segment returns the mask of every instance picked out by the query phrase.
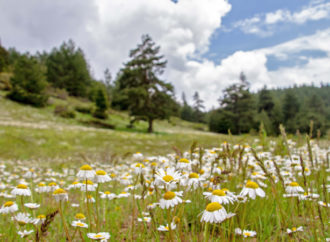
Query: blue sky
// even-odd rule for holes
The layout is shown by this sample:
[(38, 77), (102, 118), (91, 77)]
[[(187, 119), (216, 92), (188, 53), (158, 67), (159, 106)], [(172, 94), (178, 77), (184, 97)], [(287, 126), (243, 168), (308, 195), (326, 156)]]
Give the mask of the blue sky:
[[(240, 0), (228, 0), (232, 7), (231, 11), (223, 17), (222, 27), (215, 31), (211, 38), (211, 43), (208, 52), (204, 54), (204, 57), (217, 62), (229, 56), (237, 51), (248, 51), (257, 49), (270, 47), (296, 38), (313, 34), (319, 30), (330, 28), (330, 17), (317, 20), (309, 21), (299, 24), (286, 21), (275, 25), (271, 35), (265, 36), (256, 34), (246, 33), (239, 28), (234, 28), (235, 23), (247, 19), (251, 19), (256, 16), (262, 16), (268, 13), (280, 10), (286, 10), (292, 12), (299, 12), (308, 7), (322, 2), (326, 3), (326, 1), (294, 0), (267, 0), (263, 1), (257, 0), (245, 0), (244, 3)], [(272, 70), (278, 69), (279, 67), (297, 65), (304, 63), (299, 58), (300, 54), (295, 54), (288, 60), (281, 61), (276, 58), (270, 57), (267, 63), (268, 68)], [(311, 57), (315, 57), (326, 56), (325, 52), (318, 50), (313, 51), (302, 51), (300, 55)]]
[(270, 88), (291, 86), (311, 83), (330, 82), (330, 0), (167, 0), (91, 0), (87, 1), (77, 0), (0, 0), (0, 36), (2, 44), (6, 47), (13, 46), (23, 52), (49, 51), (54, 47), (69, 39), (73, 39), (77, 46), (82, 48), (90, 65), (92, 75), (97, 79), (102, 79), (104, 70), (109, 67), (114, 77), (128, 57), (129, 51), (140, 42), (142, 34), (149, 34), (158, 45), (168, 61), (167, 68), (162, 78), (173, 84), (178, 98), (184, 91), (189, 101), (195, 91), (199, 91), (200, 97), (204, 99), (207, 109), (218, 105), (217, 100), (224, 89), (237, 80), (241, 71), (245, 73), (253, 91), (257, 90), (266, 85)]

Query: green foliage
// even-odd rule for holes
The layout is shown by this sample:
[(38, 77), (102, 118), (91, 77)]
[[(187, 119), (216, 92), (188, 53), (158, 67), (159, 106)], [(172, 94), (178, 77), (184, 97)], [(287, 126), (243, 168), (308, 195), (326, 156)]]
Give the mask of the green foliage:
[(120, 106), (128, 109), (131, 117), (133, 117), (132, 122), (133, 124), (135, 120), (144, 120), (148, 121), (148, 132), (153, 132), (153, 121), (156, 119), (167, 119), (173, 111), (176, 104), (173, 98), (173, 86), (169, 83), (164, 82), (157, 77), (163, 73), (163, 72), (167, 62), (162, 55), (159, 55), (160, 46), (155, 46), (155, 44), (148, 35), (142, 36), (142, 43), (138, 45), (138, 47), (130, 51), (130, 59), (121, 70), (118, 78), (116, 81), (116, 90), (119, 94), (114, 97), (114, 106), (118, 103), (118, 98), (121, 102)]
[(73, 118), (71, 119), (75, 118), (75, 112), (70, 108), (66, 106), (62, 105), (57, 105), (59, 106), (56, 106), (54, 110), (54, 114), (64, 118)]
[(15, 63), (14, 70), (14, 74), (10, 80), (11, 81), (12, 89), (8, 96), (12, 100), (40, 107), (46, 105), (48, 98), (45, 94), (45, 89), (47, 85), (45, 78), (44, 70), (38, 62), (35, 57), (33, 57), (28, 54), (24, 54), (18, 58), (18, 59)]
[(0, 45), (0, 72), (3, 72), (5, 69), (9, 64), (9, 54), (8, 52), (5, 48)]
[[(240, 81), (238, 84), (234, 84), (225, 89), (224, 93), (224, 97), (220, 99), (221, 111), (222, 118), (224, 119), (223, 123), (227, 124), (224, 129), (230, 128), (231, 134), (237, 134), (246, 133), (250, 131), (255, 125), (255, 121), (254, 119), (255, 115), (255, 111), (254, 100), (252, 95), (249, 90), (249, 84), (246, 80), (244, 73), (240, 73)], [(212, 128), (214, 125), (210, 126), (210, 130), (213, 131)], [(217, 119), (221, 116), (218, 115), (218, 117), (212, 119)]]
[(101, 119), (105, 119), (107, 118), (107, 114), (106, 112), (109, 106), (108, 101), (107, 95), (104, 89), (100, 88), (97, 92), (97, 94), (95, 98), (96, 109), (94, 113), (94, 117), (101, 118)]
[(49, 55), (46, 61), (47, 69), (47, 81), (57, 88), (66, 89), (70, 95), (75, 96), (86, 97), (87, 95), (91, 79), (89, 71), (89, 67), (85, 58), (83, 51), (79, 48), (77, 48), (72, 40), (69, 40), (67, 43), (65, 42), (61, 45), (59, 49), (55, 48), (52, 51)]

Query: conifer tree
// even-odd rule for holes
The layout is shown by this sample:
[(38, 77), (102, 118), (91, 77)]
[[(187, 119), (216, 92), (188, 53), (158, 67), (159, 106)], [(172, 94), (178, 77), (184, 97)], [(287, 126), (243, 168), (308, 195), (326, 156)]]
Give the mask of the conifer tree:
[(136, 120), (146, 120), (148, 123), (148, 132), (153, 132), (153, 121), (156, 119), (164, 119), (169, 117), (175, 105), (173, 98), (173, 86), (169, 83), (162, 81), (159, 77), (164, 71), (167, 62), (164, 58), (164, 56), (159, 54), (161, 48), (155, 44), (149, 35), (142, 35), (142, 43), (138, 44), (137, 48), (130, 51), (130, 59), (120, 71), (120, 75), (116, 82), (117, 91), (121, 93), (120, 96), (122, 102), (126, 102), (130, 115), (132, 118), (132, 123)]

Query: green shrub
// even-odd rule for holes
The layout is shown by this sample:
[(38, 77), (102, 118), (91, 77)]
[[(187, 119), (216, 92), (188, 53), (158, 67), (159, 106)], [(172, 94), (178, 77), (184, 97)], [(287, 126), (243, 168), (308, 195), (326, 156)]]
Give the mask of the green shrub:
[(93, 114), (94, 117), (97, 118), (102, 119), (106, 119), (108, 118), (108, 114), (104, 111), (102, 110), (96, 109), (94, 113)]
[(49, 97), (44, 95), (32, 93), (27, 92), (23, 89), (18, 86), (14, 86), (11, 91), (11, 92), (8, 93), (7, 97), (12, 100), (18, 102), (32, 105), (36, 107), (42, 107), (46, 106), (48, 98)]
[(92, 114), (93, 112), (93, 107), (87, 106), (76, 106), (75, 109), (75, 111), (86, 114)]
[(65, 118), (75, 118), (75, 112), (71, 109), (66, 106), (60, 105), (59, 105), (55, 107), (54, 112), (55, 115)]

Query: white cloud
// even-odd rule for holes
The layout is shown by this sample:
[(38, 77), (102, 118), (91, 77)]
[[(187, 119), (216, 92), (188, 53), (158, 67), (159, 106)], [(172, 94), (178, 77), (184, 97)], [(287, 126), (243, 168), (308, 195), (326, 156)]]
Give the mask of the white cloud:
[[(64, 40), (71, 38), (84, 50), (94, 72), (100, 78), (104, 69), (109, 66), (114, 74), (127, 59), (129, 50), (135, 47), (143, 33), (149, 33), (161, 47), (161, 51), (168, 60), (168, 68), (163, 78), (173, 83), (179, 97), (182, 91), (186, 92), (187, 97), (191, 97), (196, 90), (199, 92), (207, 107), (217, 106), (217, 100), (222, 90), (230, 84), (237, 81), (240, 72), (244, 71), (254, 90), (266, 84), (270, 86), (283, 85), (291, 85), (295, 83), (314, 81), (326, 81), (330, 74), (329, 64), (330, 48), (330, 29), (318, 32), (313, 35), (299, 38), (273, 47), (248, 51), (238, 51), (217, 63), (201, 57), (208, 49), (212, 35), (221, 25), (221, 18), (229, 12), (231, 7), (227, 0), (181, 0), (175, 3), (169, 0), (99, 0), (89, 1), (73, 0), (69, 1), (61, 0), (32, 0), (28, 1), (18, 0), (0, 0), (0, 8), (3, 12), (0, 16), (0, 35), (5, 46), (14, 46), (23, 51), (50, 50), (53, 46), (57, 46)], [(319, 58), (307, 57), (306, 64), (289, 68), (283, 68), (273, 71), (267, 70), (267, 57), (272, 56), (284, 60), (290, 57), (290, 53), (298, 53), (303, 50), (320, 50), (327, 53), (327, 57)], [(284, 12), (278, 12), (268, 16), (268, 21), (273, 23), (280, 22), (288, 14)], [(262, 22), (264, 17), (259, 16), (246, 22), (245, 26)], [(259, 32), (257, 28), (249, 31)], [(298, 19), (307, 19), (301, 15)]]
[(315, 21), (323, 19), (330, 19), (330, 3), (324, 3), (324, 1), (311, 1), (309, 5), (304, 7), (298, 11), (294, 12), (284, 9), (279, 9), (273, 12), (265, 13), (256, 15), (251, 18), (244, 19), (234, 23), (232, 29), (238, 28), (245, 33), (257, 35), (263, 37), (271, 36), (275, 32), (276, 28), (275, 29), (276, 24), (283, 22), (288, 23), (303, 24), (309, 21)]

